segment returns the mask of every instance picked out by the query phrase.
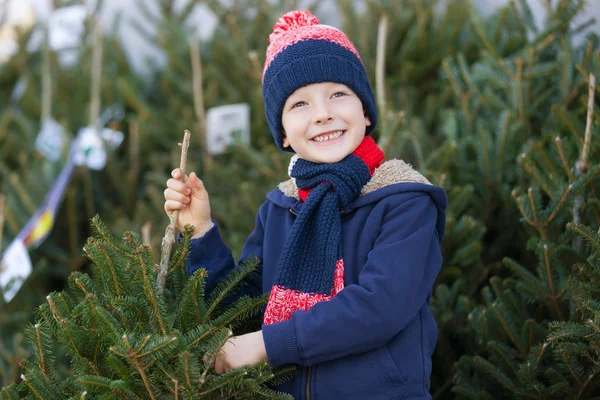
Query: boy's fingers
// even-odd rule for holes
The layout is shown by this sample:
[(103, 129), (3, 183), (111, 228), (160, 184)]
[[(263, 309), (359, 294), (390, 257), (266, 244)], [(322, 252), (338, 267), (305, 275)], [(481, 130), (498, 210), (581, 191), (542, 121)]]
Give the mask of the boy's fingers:
[(184, 194), (189, 194), (191, 193), (191, 189), (188, 184), (185, 183), (181, 181), (174, 179), (169, 179), (167, 182), (167, 188), (180, 193)]
[(172, 200), (187, 204), (191, 201), (190, 197), (178, 191), (169, 188), (165, 189), (164, 194), (165, 200)]
[(181, 210), (186, 208), (186, 204), (173, 200), (167, 200), (164, 205), (164, 208), (166, 212), (170, 214), (172, 212), (176, 210)]
[(200, 190), (204, 188), (204, 184), (203, 183), (194, 172), (192, 172), (189, 177), (191, 186), (195, 189), (198, 190)]

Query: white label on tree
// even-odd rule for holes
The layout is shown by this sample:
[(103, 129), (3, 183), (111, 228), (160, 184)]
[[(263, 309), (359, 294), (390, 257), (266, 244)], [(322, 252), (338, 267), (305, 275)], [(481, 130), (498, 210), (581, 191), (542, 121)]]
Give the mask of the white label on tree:
[[(80, 58), (82, 41), (84, 30), (84, 24), (87, 13), (86, 6), (81, 4), (54, 9), (47, 20), (48, 28), (48, 41), (50, 49), (58, 52), (60, 64), (64, 67), (69, 67), (77, 63)], [(39, 29), (33, 34), (27, 46), (28, 51), (34, 51), (42, 45), (46, 34), (44, 29)]]
[(44, 121), (35, 142), (35, 148), (48, 159), (52, 161), (57, 161), (62, 154), (64, 143), (63, 128), (58, 122), (51, 118)]
[(207, 147), (209, 154), (216, 155), (223, 153), (229, 145), (235, 141), (240, 141), (246, 145), (250, 145), (250, 107), (248, 103), (242, 103), (230, 105), (222, 106), (211, 108), (207, 111)]
[(27, 277), (31, 274), (32, 268), (32, 263), (24, 243), (20, 239), (15, 239), (6, 250), (2, 256), (0, 267), (0, 286), (4, 294), (4, 298), (5, 302), (10, 302), (20, 288)]
[(84, 165), (93, 170), (100, 170), (104, 168), (107, 158), (101, 138), (96, 132), (95, 128), (89, 126), (81, 129), (77, 136), (77, 140), (74, 152), (74, 161), (75, 165)]
[(74, 161), (75, 165), (84, 165), (93, 170), (100, 170), (105, 167), (107, 159), (107, 155), (105, 150), (105, 146), (112, 150), (118, 147), (125, 137), (122, 132), (113, 130), (105, 127), (98, 136), (95, 129), (92, 125), (81, 129), (77, 136), (74, 151)]
[(87, 13), (84, 5), (74, 5), (60, 8), (53, 11), (48, 21), (50, 30), (49, 43), (52, 50), (61, 50), (68, 49), (80, 46), (84, 29), (84, 21)]

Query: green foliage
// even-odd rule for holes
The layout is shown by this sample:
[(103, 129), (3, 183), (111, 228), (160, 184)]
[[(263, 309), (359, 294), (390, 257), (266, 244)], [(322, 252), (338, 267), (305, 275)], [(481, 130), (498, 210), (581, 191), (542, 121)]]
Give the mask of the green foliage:
[[(47, 296), (47, 302), (37, 309), (38, 322), (27, 329), (27, 337), (33, 350), (33, 358), (24, 365), (20, 384), (3, 389), (0, 395), (1, 399), (36, 398), (114, 398), (251, 399), (262, 398), (285, 399), (289, 396), (272, 391), (266, 385), (284, 380), (294, 370), (289, 368), (274, 370), (265, 362), (253, 367), (241, 367), (220, 375), (215, 374), (212, 364), (221, 348), (230, 337), (234, 328), (259, 312), (265, 304), (266, 297), (252, 299), (244, 296), (228, 307), (217, 307), (223, 298), (236, 289), (244, 278), (256, 271), (260, 260), (252, 259), (243, 261), (233, 274), (220, 284), (207, 300), (204, 291), (205, 270), (201, 270), (188, 279), (177, 256), (171, 260), (165, 295), (160, 294), (155, 283), (157, 273), (149, 246), (141, 242), (135, 233), (126, 233), (122, 240), (117, 240), (96, 216), (91, 222), (98, 234), (87, 241), (84, 251), (94, 265), (93, 277), (76, 271), (69, 278), (70, 292), (54, 292)], [(57, 373), (53, 348), (58, 343), (71, 359), (70, 373), (65, 377)], [(181, 254), (187, 255), (193, 228), (189, 225), (183, 235)], [(176, 276), (184, 285), (182, 290), (172, 291)]]

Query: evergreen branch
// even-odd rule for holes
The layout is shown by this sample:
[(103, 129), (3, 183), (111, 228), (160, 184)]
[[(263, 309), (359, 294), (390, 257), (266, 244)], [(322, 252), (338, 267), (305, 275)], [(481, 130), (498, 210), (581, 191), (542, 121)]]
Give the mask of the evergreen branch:
[(152, 390), (144, 369), (140, 364), (129, 342), (127, 335), (123, 335), (122, 338), (126, 346), (128, 351), (128, 355), (126, 357), (134, 366), (142, 378), (145, 387), (152, 400), (156, 400), (154, 394)]
[(598, 376), (598, 372), (594, 372), (596, 373), (591, 374), (581, 387), (578, 393), (577, 398), (578, 399), (582, 398), (583, 394), (587, 388), (588, 386), (593, 380), (595, 378)]
[[(99, 215), (95, 215), (90, 221), (93, 228), (100, 237), (104, 243), (108, 244), (111, 248), (115, 249), (118, 253), (127, 258), (132, 259), (137, 258), (129, 252), (118, 244), (116, 239), (110, 232), (101, 220)], [(88, 238), (88, 244), (94, 242), (93, 238)]]
[(548, 175), (550, 180), (554, 179), (552, 178), (559, 175), (558, 174), (555, 168), (553, 161), (551, 161), (545, 147), (546, 143), (540, 141), (536, 141), (533, 145), (536, 150), (536, 154), (542, 158), (545, 164), (545, 166), (549, 171)]
[(593, 230), (586, 226), (581, 224), (567, 223), (567, 229), (568, 229), (573, 231), (582, 237), (593, 247), (595, 252), (600, 252), (600, 236), (593, 231)]
[(546, 269), (546, 273), (550, 290), (550, 299), (559, 319), (564, 321), (564, 317), (559, 305), (557, 302), (559, 296), (557, 296), (554, 286), (553, 280), (553, 276), (551, 268), (548, 245), (544, 243), (543, 247), (544, 261)]
[(559, 118), (563, 121), (570, 131), (572, 133), (579, 143), (583, 145), (583, 140), (579, 134), (578, 130), (575, 126), (576, 121), (573, 120), (567, 112), (565, 108), (556, 104), (551, 106), (552, 111), (557, 114)]
[(479, 89), (475, 84), (472, 77), (463, 52), (459, 52), (456, 57), (457, 57), (458, 67), (462, 77), (464, 81), (469, 88), (476, 96), (481, 104), (489, 111), (491, 110), (491, 106), (486, 100)]
[(30, 382), (28, 378), (24, 375), (26, 374), (22, 374), (21, 377), (22, 380), (29, 389), (35, 396), (36, 398), (40, 400), (44, 400), (44, 398), (36, 389)]
[[(161, 350), (161, 349), (170, 345), (174, 342), (178, 340), (176, 336), (171, 338), (162, 339), (165, 341), (155, 346), (154, 346), (149, 350), (143, 353), (138, 354), (137, 353), (136, 358), (140, 358), (154, 353), (157, 351)], [(140, 350), (141, 352), (141, 348), (145, 346), (145, 344), (143, 344), (140, 348), (139, 352)], [(148, 340), (151, 336), (147, 336)]]
[(523, 68), (524, 61), (522, 57), (518, 57), (515, 61), (517, 68), (516, 76), (514, 78), (516, 82), (517, 88), (517, 95), (519, 115), (519, 119), (525, 124), (527, 121), (524, 105), (523, 88), (522, 82)]
[(48, 374), (46, 370), (44, 352), (44, 348), (42, 342), (40, 330), (40, 324), (36, 323), (34, 326), (35, 331), (36, 335), (36, 344), (38, 352), (40, 370), (45, 377), (48, 377)]
[(215, 382), (214, 386), (207, 390), (206, 391), (197, 393), (198, 396), (206, 395), (217, 390), (227, 386), (231, 384), (236, 381), (243, 379), (248, 373), (243, 367), (238, 370), (232, 370), (228, 372), (213, 379), (212, 381)]
[(486, 172), (487, 179), (485, 180), (487, 184), (492, 185), (493, 181), (493, 176), (492, 169), (490, 161), (488, 145), (488, 131), (485, 127), (479, 130), (481, 139), (480, 141), (481, 145), (481, 155), (483, 159), (483, 166)]
[(100, 387), (109, 388), (111, 387), (112, 380), (108, 378), (100, 376), (90, 375), (84, 375), (79, 378), (76, 380), (80, 383), (84, 385), (96, 386)]
[(234, 288), (238, 286), (243, 280), (257, 269), (259, 264), (259, 259), (254, 256), (252, 260), (246, 259), (239, 263), (238, 267), (217, 285), (217, 286), (213, 291), (206, 314), (206, 319), (209, 319), (212, 314), (218, 306)]
[(205, 322), (206, 310), (206, 305), (204, 299), (204, 293), (205, 287), (204, 282), (206, 277), (208, 276), (205, 269), (198, 270), (188, 280), (182, 291), (181, 301), (176, 312), (176, 321), (181, 322), (181, 326), (184, 326), (189, 323), (187, 316), (189, 312), (187, 305), (191, 303), (192, 310), (195, 317), (193, 324), (198, 326)]
[(114, 264), (111, 259), (107, 253), (105, 248), (103, 244), (102, 243), (98, 243), (97, 242), (96, 247), (102, 254), (105, 258), (106, 262), (109, 266), (110, 271), (114, 286), (116, 295), (119, 297), (121, 296), (121, 293), (117, 276)]
[(176, 270), (180, 268), (183, 270), (186, 262), (186, 258), (190, 250), (190, 246), (191, 238), (194, 232), (194, 226), (189, 224), (184, 227), (184, 231), (182, 233), (182, 237), (183, 239), (180, 247), (176, 250), (175, 255), (175, 261), (171, 263), (171, 266), (167, 274), (169, 274)]
[(554, 208), (553, 206), (553, 210), (551, 214), (544, 223), (547, 228), (562, 209), (564, 207), (563, 206), (571, 192), (573, 186), (571, 183), (564, 192), (560, 199), (558, 203)]
[(548, 343), (547, 342), (543, 342), (545, 343), (541, 346), (540, 351), (536, 359), (536, 365), (539, 365), (539, 363), (541, 360), (545, 352), (547, 347), (548, 347)]
[(235, 327), (252, 316), (257, 314), (266, 303), (269, 297), (269, 292), (261, 296), (252, 298), (247, 296), (241, 298), (232, 306), (227, 309), (224, 313), (214, 320), (214, 324), (217, 328), (227, 326)]
[(578, 376), (573, 369), (570, 361), (568, 357), (565, 353), (564, 351), (560, 350), (557, 352), (559, 353), (564, 365), (566, 366), (569, 371), (569, 372), (579, 385), (581, 385), (581, 381)]
[(533, 190), (530, 186), (528, 189), (528, 196), (535, 226), (544, 241), (544, 242), (548, 242), (547, 232), (544, 226), (540, 222), (536, 206), (535, 207), (535, 202)]
[(135, 251), (139, 261), (143, 277), (144, 283), (144, 291), (149, 302), (155, 313), (158, 320), (159, 325), (162, 332), (163, 336), (167, 336), (166, 328), (163, 319), (161, 310), (158, 304), (158, 301), (148, 275), (148, 268), (145, 264), (140, 248), (140, 246), (138, 246)]
[[(170, 217), (170, 222), (166, 230), (162, 241), (161, 252), (160, 268), (158, 273), (156, 285), (160, 294), (163, 294), (171, 253), (171, 248), (175, 240), (175, 233), (176, 225), (179, 215), (179, 210), (174, 210)], [(180, 167), (182, 179), (183, 179), (185, 172), (187, 160), (187, 155), (191, 134), (189, 130), (184, 130), (184, 137), (182, 145), (181, 143), (182, 149), (180, 163)]]
[(518, 340), (508, 323), (502, 314), (497, 304), (493, 304), (492, 307), (502, 326), (505, 332), (511, 341), (521, 354), (525, 353), (524, 349), (522, 349)]
[(117, 328), (119, 325), (118, 321), (107, 311), (102, 307), (98, 305), (93, 309), (97, 314), (104, 322), (108, 328), (112, 331), (113, 335), (118, 339), (122, 336), (122, 330)]
[(74, 351), (75, 355), (79, 356), (81, 359), (86, 360), (89, 365), (94, 373), (99, 374), (99, 372), (94, 364), (86, 357), (82, 355), (78, 347), (75, 342), (74, 338), (71, 331), (65, 318), (63, 318), (55, 303), (49, 294), (46, 298), (51, 310), (52, 314), (54, 318), (64, 330), (67, 336), (69, 343)]
[(523, 266), (519, 264), (514, 260), (507, 257), (503, 259), (503, 263), (511, 269), (519, 278), (523, 280), (527, 283), (529, 287), (534, 289), (542, 295), (542, 296), (547, 297), (547, 293), (544, 289), (540, 284), (539, 279)]
[(442, 66), (450, 82), (452, 88), (455, 94), (458, 98), (462, 98), (464, 94), (451, 67), (450, 62), (452, 59), (448, 57), (443, 60)]
[(505, 150), (508, 139), (508, 135), (510, 131), (511, 114), (510, 110), (506, 110), (501, 114), (499, 118), (499, 122), (501, 134), (497, 163), (498, 166), (497, 171), (497, 182), (502, 182), (503, 177), (504, 157)]
[(517, 192), (514, 188), (511, 192), (511, 194), (517, 205), (523, 217), (523, 218), (530, 226), (535, 227), (535, 223), (534, 222), (528, 215), (524, 208), (523, 203), (520, 198), (517, 194)]
[(3, 400), (20, 400), (19, 392), (16, 388), (16, 384), (14, 384), (7, 387), (5, 387), (1, 388), (0, 393), (0, 399)]
[(509, 377), (507, 376), (500, 370), (481, 356), (476, 356), (472, 359), (476, 365), (483, 368), (486, 372), (496, 379), (496, 381), (507, 389), (512, 392), (517, 392), (517, 389), (511, 381)]

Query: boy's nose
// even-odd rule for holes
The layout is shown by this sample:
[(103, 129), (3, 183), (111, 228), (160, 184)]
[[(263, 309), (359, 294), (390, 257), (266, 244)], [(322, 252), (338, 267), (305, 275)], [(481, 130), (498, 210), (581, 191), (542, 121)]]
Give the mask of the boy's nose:
[(321, 124), (327, 122), (329, 122), (333, 120), (333, 116), (331, 112), (328, 107), (319, 107), (314, 116), (314, 123)]

